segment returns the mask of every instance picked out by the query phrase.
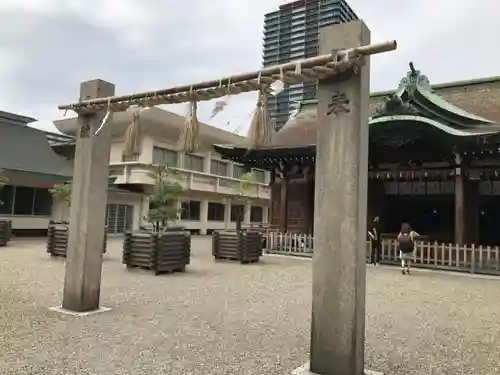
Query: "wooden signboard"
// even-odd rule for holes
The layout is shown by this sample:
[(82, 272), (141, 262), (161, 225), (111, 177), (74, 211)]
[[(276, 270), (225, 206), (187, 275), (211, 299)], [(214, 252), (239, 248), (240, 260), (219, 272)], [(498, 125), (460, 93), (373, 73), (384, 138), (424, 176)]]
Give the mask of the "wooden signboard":
[(481, 181), (480, 180), (478, 189), (480, 195), (491, 195), (492, 193), (492, 185), (490, 181)]
[(500, 195), (500, 181), (493, 181), (491, 190), (492, 190), (491, 194), (494, 195)]
[(413, 193), (412, 184), (413, 183), (407, 182), (399, 182), (398, 185), (399, 194), (402, 195), (410, 195)]
[(454, 194), (454, 190), (455, 186), (454, 185), (454, 181), (442, 181), (441, 184), (441, 194)]
[(427, 181), (426, 184), (426, 190), (427, 194), (431, 195), (435, 195), (440, 194), (441, 190), (441, 186), (440, 181)]
[(389, 195), (398, 195), (398, 182), (396, 181), (389, 181), (384, 183), (384, 189), (386, 194)]
[(414, 195), (425, 195), (426, 193), (426, 183), (423, 181), (419, 181), (417, 182), (413, 182), (412, 185), (412, 190)]

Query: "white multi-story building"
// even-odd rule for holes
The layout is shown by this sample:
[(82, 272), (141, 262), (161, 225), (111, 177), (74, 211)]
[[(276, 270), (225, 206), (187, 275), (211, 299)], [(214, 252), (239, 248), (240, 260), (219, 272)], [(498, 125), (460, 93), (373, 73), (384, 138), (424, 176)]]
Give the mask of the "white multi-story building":
[[(239, 178), (246, 172), (243, 166), (231, 163), (221, 159), (212, 149), (212, 144), (242, 144), (246, 138), (200, 122), (200, 151), (193, 154), (180, 152), (177, 146), (177, 140), (185, 124), (185, 120), (182, 116), (157, 108), (148, 108), (140, 114), (141, 154), (132, 160), (123, 156), (124, 135), (132, 120), (132, 115), (126, 112), (116, 113), (112, 122), (107, 125), (112, 127), (112, 138), (110, 158), (110, 177), (114, 178), (115, 196), (121, 191), (122, 201), (108, 204), (107, 213), (108, 232), (119, 233), (145, 224), (149, 208), (148, 194), (156, 183), (150, 174), (152, 164), (166, 164), (171, 171), (175, 172), (176, 180), (185, 188), (182, 196), (180, 224), (197, 233), (205, 234), (218, 229), (231, 229), (235, 227), (237, 218), (244, 213), (244, 223), (268, 223), (270, 201), (269, 174), (262, 170), (252, 170), (254, 179), (242, 190)], [(59, 131), (67, 135), (75, 136), (77, 127), (77, 118), (70, 118), (53, 122)], [(65, 147), (70, 147), (67, 142), (52, 145), (59, 152)]]

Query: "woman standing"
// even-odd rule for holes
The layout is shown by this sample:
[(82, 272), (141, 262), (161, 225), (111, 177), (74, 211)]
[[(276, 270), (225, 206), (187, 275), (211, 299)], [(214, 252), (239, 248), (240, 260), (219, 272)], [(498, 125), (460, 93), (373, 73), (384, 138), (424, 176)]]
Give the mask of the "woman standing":
[(402, 274), (410, 274), (410, 266), (411, 262), (414, 258), (415, 242), (415, 237), (419, 236), (418, 232), (413, 231), (408, 223), (403, 223), (399, 234), (397, 239), (398, 241), (398, 246), (400, 251), (401, 267)]
[(381, 247), (380, 228), (380, 219), (377, 215), (373, 220), (371, 227), (368, 231), (368, 234), (371, 240), (371, 263), (376, 266), (380, 260)]

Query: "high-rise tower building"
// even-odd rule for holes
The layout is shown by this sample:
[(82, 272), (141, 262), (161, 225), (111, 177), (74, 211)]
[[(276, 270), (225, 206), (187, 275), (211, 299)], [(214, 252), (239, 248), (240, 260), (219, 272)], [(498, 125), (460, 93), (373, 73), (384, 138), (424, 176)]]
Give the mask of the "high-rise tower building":
[[(280, 6), (278, 11), (266, 14), (264, 24), (263, 63), (264, 67), (280, 64), (311, 57), (318, 55), (319, 39), (319, 31), (320, 27), (338, 23), (347, 23), (358, 18), (345, 0), (298, 0)], [(271, 117), (275, 125), (275, 130), (279, 130), (288, 119), (290, 114), (298, 105), (303, 100), (315, 99), (317, 95), (317, 83), (301, 83), (293, 85), (286, 85), (284, 91), (275, 97), (269, 98), (269, 109)]]

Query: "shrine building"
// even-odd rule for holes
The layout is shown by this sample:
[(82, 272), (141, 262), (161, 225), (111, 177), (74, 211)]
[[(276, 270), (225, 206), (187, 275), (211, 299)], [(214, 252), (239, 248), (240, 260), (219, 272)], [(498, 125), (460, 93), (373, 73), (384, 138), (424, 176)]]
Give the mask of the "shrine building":
[[(384, 236), (391, 237), (397, 234), (402, 222), (409, 222), (412, 227), (431, 241), (493, 245), (500, 244), (500, 146), (500, 77), (495, 77), (435, 85), (430, 84), (428, 78), (410, 64), (410, 69), (395, 91), (375, 93), (371, 95), (369, 127), (370, 127), (368, 197), (368, 221), (380, 216)], [(249, 167), (271, 170), (272, 203), (270, 221), (283, 232), (313, 233), (314, 210), (314, 183), (317, 124), (316, 101), (302, 102), (299, 112), (293, 116), (281, 130), (274, 134), (271, 147), (249, 150), (243, 145), (214, 145), (214, 149), (225, 158)]]

